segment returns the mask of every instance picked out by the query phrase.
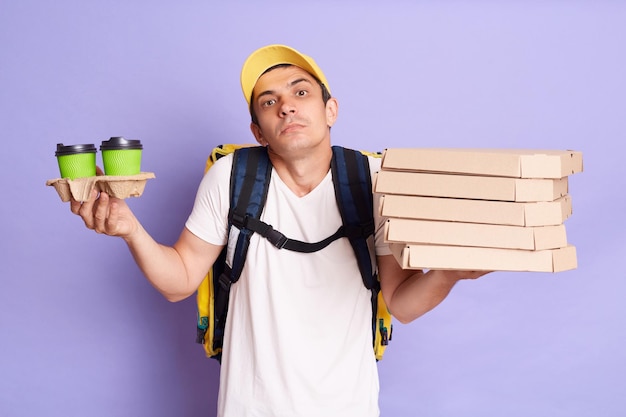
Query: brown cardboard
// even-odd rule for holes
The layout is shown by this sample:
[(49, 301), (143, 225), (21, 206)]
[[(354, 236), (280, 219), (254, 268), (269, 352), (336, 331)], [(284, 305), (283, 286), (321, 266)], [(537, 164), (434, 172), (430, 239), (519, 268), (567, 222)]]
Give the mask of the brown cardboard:
[(469, 175), (442, 174), (432, 173), (391, 171), (381, 170), (376, 174), (374, 191), (383, 194), (393, 194), (489, 200), (523, 202), (553, 201), (566, 195), (568, 191), (568, 177), (557, 179), (536, 179), (493, 177)]
[(408, 245), (400, 243), (392, 243), (390, 247), (394, 256), (403, 269), (442, 269), (496, 271), (558, 272), (577, 268), (576, 248), (570, 245), (564, 248), (535, 251), (508, 249), (453, 246)]
[(385, 223), (385, 242), (401, 243), (483, 247), (533, 250), (554, 249), (567, 246), (566, 230), (564, 225), (529, 227), (471, 223), (391, 218)]
[(583, 171), (582, 153), (577, 151), (563, 150), (525, 150), (503, 149), (473, 149), (411, 148), (389, 148), (383, 153), (382, 170), (397, 170), (453, 173), (520, 178), (560, 178)]
[(53, 186), (56, 190), (63, 202), (67, 202), (72, 198), (77, 201), (85, 201), (89, 199), (91, 192), (94, 188), (100, 192), (105, 192), (113, 197), (123, 199), (130, 197), (139, 197), (144, 191), (147, 180), (155, 178), (155, 174), (150, 172), (145, 172), (131, 176), (99, 176), (80, 178), (73, 180), (63, 178), (51, 179), (46, 182), (46, 186)]
[(389, 217), (462, 222), (496, 224), (519, 226), (544, 226), (561, 224), (572, 215), (572, 201), (570, 195), (566, 195), (556, 200), (548, 202), (516, 202), (477, 200), (397, 195), (389, 194), (381, 196), (379, 209), (382, 216)]

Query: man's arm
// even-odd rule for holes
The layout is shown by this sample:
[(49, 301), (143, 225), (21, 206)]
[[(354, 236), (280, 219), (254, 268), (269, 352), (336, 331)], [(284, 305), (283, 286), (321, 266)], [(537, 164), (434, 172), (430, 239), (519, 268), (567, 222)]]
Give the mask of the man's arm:
[(412, 321), (433, 309), (445, 299), (455, 284), (461, 279), (474, 279), (485, 275), (487, 271), (474, 271), (432, 270), (425, 273), (420, 270), (403, 270), (392, 255), (377, 256), (379, 276), (384, 299), (391, 314), (402, 323), (407, 323)]
[(177, 242), (171, 247), (159, 244), (150, 236), (123, 200), (109, 197), (106, 193), (98, 193), (94, 190), (89, 200), (83, 203), (71, 200), (71, 212), (80, 216), (85, 223), (86, 227), (100, 233), (123, 238), (127, 244), (136, 262), (150, 283), (169, 301), (179, 301), (193, 294), (211, 266), (217, 258), (223, 246), (212, 245), (200, 239), (185, 228), (182, 232)]

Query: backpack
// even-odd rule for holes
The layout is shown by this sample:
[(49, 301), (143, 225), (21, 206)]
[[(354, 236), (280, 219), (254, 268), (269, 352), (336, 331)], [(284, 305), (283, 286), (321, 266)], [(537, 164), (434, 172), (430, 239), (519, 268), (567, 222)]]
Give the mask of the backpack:
[(229, 240), (235, 237), (231, 232), (232, 227), (239, 229), (236, 247), (228, 254), (228, 243), (224, 248), (197, 290), (197, 333), (196, 342), (204, 345), (206, 356), (220, 361), (227, 313), (230, 286), (237, 281), (243, 268), (250, 238), (253, 233), (259, 233), (278, 248), (308, 253), (320, 250), (338, 238), (348, 237), (355, 253), (364, 284), (372, 293), (372, 340), (376, 360), (381, 360), (391, 337), (392, 329), (391, 316), (382, 297), (374, 253), (374, 227), (371, 179), (367, 155), (380, 157), (380, 153), (361, 152), (337, 146), (332, 147), (333, 155), (331, 165), (332, 177), (339, 209), (344, 224), (334, 234), (319, 242), (313, 243), (292, 240), (259, 219), (265, 203), (272, 168), (266, 149), (261, 146), (226, 144), (215, 147), (207, 159), (205, 174), (221, 156), (234, 153), (230, 187)]

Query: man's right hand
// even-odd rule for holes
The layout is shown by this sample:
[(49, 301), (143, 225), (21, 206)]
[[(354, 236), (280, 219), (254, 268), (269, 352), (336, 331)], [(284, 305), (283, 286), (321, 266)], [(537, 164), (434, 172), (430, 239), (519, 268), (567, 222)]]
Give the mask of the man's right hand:
[(94, 230), (98, 233), (125, 238), (127, 238), (139, 229), (138, 221), (124, 200), (112, 197), (105, 193), (99, 193), (94, 189), (91, 193), (90, 198), (84, 202), (80, 202), (72, 199), (70, 203), (71, 212), (82, 218), (87, 228)]

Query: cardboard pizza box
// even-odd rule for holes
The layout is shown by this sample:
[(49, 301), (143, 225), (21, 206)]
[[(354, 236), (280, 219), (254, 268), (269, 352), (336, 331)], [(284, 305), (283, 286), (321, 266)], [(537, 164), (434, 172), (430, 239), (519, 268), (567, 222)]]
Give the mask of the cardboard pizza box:
[(569, 194), (550, 202), (516, 202), (462, 199), (385, 194), (381, 196), (379, 208), (380, 214), (385, 217), (448, 221), (454, 221), (474, 223), (498, 224), (520, 226), (544, 226), (561, 224), (572, 215), (572, 200)]
[(477, 175), (510, 177), (517, 178), (560, 178), (583, 171), (583, 160), (581, 152), (569, 150), (520, 150), (510, 149), (416, 148), (391, 148), (384, 151), (382, 163), (382, 170), (391, 170), (456, 173)]
[(565, 225), (541, 226), (533, 227), (438, 221), (421, 220), (397, 218), (391, 218), (386, 221), (384, 238), (386, 242), (400, 243), (482, 247), (532, 250), (554, 249), (568, 246)]
[(376, 173), (374, 191), (381, 194), (391, 194), (458, 198), (488, 200), (522, 202), (530, 202), (553, 201), (568, 194), (568, 177), (554, 179), (490, 177), (484, 176), (392, 171), (382, 170)]
[(425, 269), (503, 271), (550, 272), (560, 272), (577, 268), (576, 248), (571, 245), (563, 248), (534, 251), (510, 249), (470, 247), (456, 246), (414, 245), (399, 243), (389, 244), (393, 254), (403, 269)]

